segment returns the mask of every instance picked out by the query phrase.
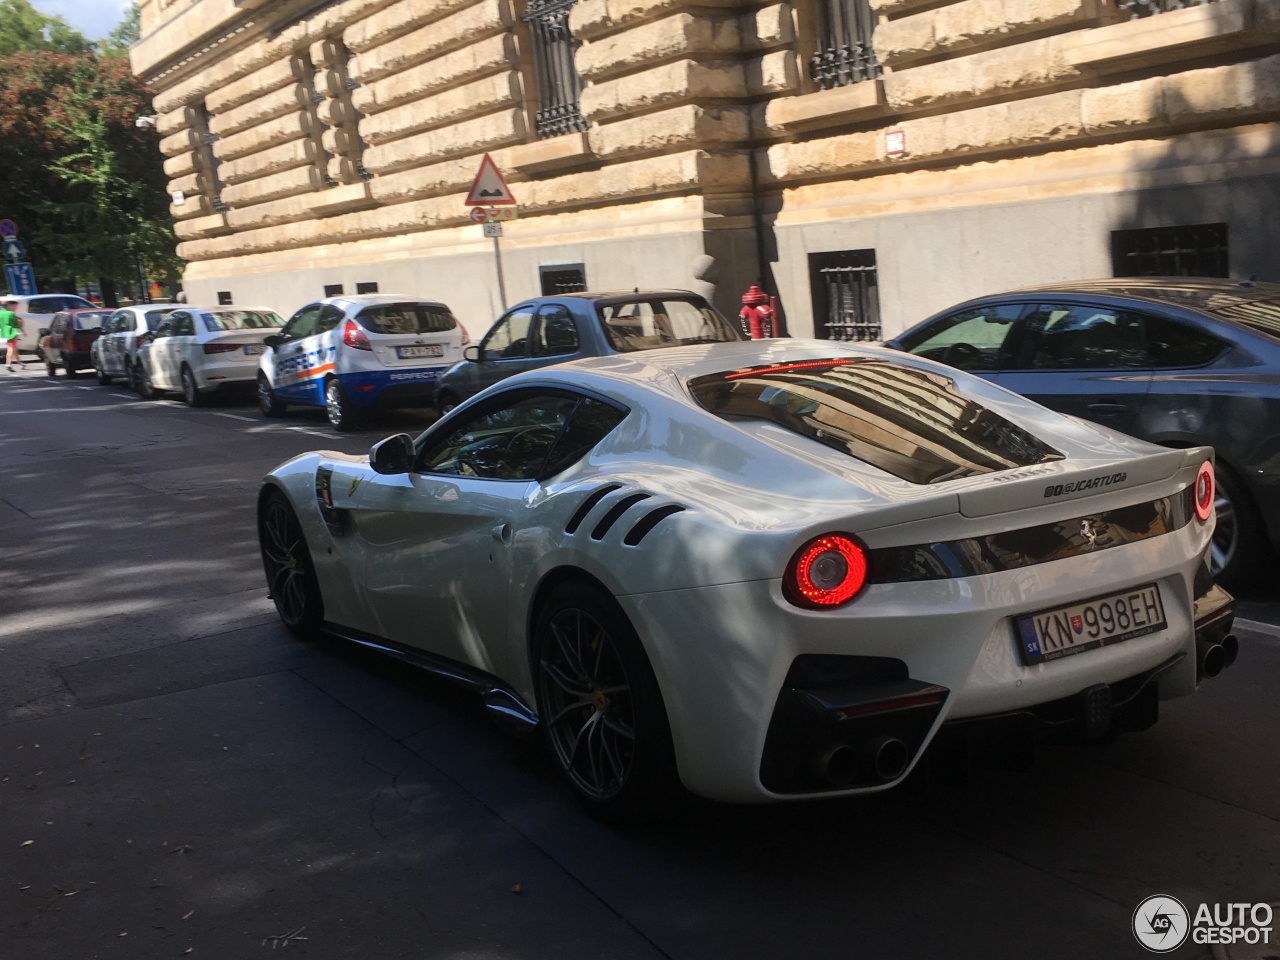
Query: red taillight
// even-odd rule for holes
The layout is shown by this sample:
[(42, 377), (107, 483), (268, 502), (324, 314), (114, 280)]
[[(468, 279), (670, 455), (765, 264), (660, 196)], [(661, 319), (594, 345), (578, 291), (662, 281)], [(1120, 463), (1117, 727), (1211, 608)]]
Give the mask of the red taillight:
[(867, 568), (865, 553), (855, 541), (841, 534), (829, 534), (811, 540), (796, 553), (788, 567), (785, 582), (790, 600), (800, 605), (823, 608), (842, 604), (853, 598), (865, 583)]
[(1215, 483), (1212, 464), (1206, 461), (1199, 469), (1193, 490), (1193, 497), (1195, 513), (1199, 521), (1205, 522), (1213, 515), (1215, 495), (1214, 487)]
[(229, 343), (213, 342), (203, 344), (203, 352), (207, 355), (213, 355), (234, 352), (240, 350), (243, 345), (236, 343)]
[(471, 339), (465, 327), (460, 324), (458, 324), (462, 336), (461, 345), (464, 348), (471, 343)]
[(368, 350), (373, 349), (363, 329), (354, 320), (348, 319), (344, 323), (342, 330), (342, 341), (344, 345), (357, 349)]

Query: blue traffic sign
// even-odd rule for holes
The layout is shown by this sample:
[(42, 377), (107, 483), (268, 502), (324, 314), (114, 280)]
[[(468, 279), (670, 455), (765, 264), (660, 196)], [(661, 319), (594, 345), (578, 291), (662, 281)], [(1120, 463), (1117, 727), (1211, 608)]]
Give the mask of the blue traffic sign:
[(25, 248), (22, 242), (12, 237), (3, 240), (2, 245), (3, 255), (6, 260), (13, 261), (21, 261), (26, 259), (26, 253)]
[(30, 263), (25, 262), (21, 263), (4, 263), (4, 270), (10, 296), (29, 296), (38, 293), (33, 269)]
[(8, 219), (0, 219), (0, 237), (11, 238), (18, 236), (18, 227), (15, 221)]

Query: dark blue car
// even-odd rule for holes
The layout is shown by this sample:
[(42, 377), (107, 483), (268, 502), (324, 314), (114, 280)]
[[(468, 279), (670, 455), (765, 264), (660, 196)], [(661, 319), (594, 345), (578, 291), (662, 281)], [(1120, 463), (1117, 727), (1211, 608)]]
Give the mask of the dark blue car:
[(1048, 286), (974, 300), (943, 311), (898, 336), (887, 345), (970, 371), (1047, 406), (1159, 444), (1176, 447), (1210, 444), (1216, 449), (1218, 478), (1217, 521), (1210, 567), (1224, 581), (1239, 584), (1272, 567), (1264, 562), (1280, 543), (1280, 285), (1191, 278), (1130, 278)]
[(436, 388), (436, 407), (442, 414), (487, 387), (519, 372), (582, 358), (693, 344), (743, 340), (744, 335), (737, 326), (726, 321), (704, 298), (690, 291), (636, 291), (628, 293), (574, 293), (542, 297), (522, 302), (503, 315), (476, 346), (466, 348), (465, 359), (441, 375)]

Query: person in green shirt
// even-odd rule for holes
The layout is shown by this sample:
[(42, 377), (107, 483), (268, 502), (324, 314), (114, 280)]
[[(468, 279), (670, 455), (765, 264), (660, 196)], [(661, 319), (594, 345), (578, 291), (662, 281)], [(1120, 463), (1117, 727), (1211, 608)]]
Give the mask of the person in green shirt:
[(20, 361), (18, 350), (18, 339), (23, 327), (21, 318), (14, 312), (17, 302), (13, 300), (4, 301), (3, 307), (0, 311), (0, 342), (6, 343), (6, 363), (9, 371), (13, 372), (15, 363), (25, 370), (25, 364)]

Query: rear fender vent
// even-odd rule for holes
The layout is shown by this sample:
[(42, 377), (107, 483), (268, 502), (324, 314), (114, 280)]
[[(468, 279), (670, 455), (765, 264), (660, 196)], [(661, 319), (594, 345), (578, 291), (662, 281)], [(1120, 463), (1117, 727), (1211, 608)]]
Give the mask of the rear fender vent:
[(607, 484), (599, 488), (586, 498), (570, 519), (565, 529), (566, 534), (574, 534), (597, 504), (605, 497), (611, 493), (621, 488), (621, 484)]
[(603, 538), (622, 515), (633, 506), (645, 500), (650, 499), (650, 494), (638, 493), (626, 496), (618, 500), (609, 510), (592, 531), (591, 538), (598, 541)]
[(624, 544), (631, 546), (637, 546), (663, 519), (683, 511), (687, 508), (676, 504), (668, 504), (651, 511), (632, 527), (624, 539)]

